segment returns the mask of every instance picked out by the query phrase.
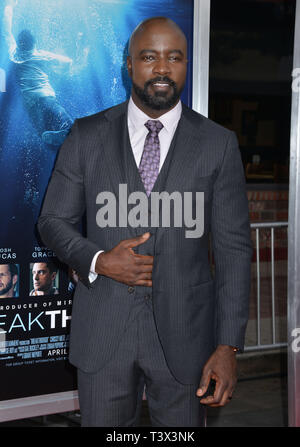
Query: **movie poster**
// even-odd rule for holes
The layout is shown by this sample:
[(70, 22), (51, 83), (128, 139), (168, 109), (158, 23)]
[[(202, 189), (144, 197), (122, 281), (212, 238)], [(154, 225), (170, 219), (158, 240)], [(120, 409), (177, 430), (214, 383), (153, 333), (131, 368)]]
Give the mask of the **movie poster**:
[(192, 49), (193, 27), (193, 0), (2, 0), (0, 6), (0, 166), (1, 192), (0, 247), (0, 372), (1, 378), (0, 401), (73, 390), (77, 389), (75, 369), (68, 363), (68, 348), (73, 294), (78, 278), (67, 266), (59, 263), (54, 252), (43, 246), (36, 231), (36, 224), (44, 195), (58, 151), (75, 119), (92, 114), (122, 102), (128, 98), (131, 89), (126, 69), (127, 44), (130, 35), (139, 22), (146, 18), (159, 15), (170, 17), (182, 27), (189, 40), (189, 73), (182, 101), (191, 106)]

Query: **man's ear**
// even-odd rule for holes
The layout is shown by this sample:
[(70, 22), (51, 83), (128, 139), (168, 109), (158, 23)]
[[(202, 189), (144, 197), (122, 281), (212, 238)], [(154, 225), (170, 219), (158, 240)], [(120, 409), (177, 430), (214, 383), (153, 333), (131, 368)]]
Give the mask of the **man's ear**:
[(18, 280), (18, 275), (17, 274), (13, 276), (13, 285), (15, 286)]
[(131, 56), (127, 56), (127, 67), (128, 73), (131, 79), (132, 75), (132, 61)]

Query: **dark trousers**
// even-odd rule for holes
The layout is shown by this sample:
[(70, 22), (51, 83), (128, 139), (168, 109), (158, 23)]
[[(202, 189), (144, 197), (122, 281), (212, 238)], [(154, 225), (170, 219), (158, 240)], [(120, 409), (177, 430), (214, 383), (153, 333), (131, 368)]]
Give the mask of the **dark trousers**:
[(196, 395), (197, 385), (181, 385), (169, 371), (157, 333), (153, 313), (151, 297), (140, 296), (136, 298), (119, 347), (110, 362), (101, 370), (92, 374), (78, 370), (78, 387), (80, 407), (83, 427), (122, 427), (138, 426), (144, 388), (146, 395), (152, 426), (195, 427), (205, 426), (205, 409)]

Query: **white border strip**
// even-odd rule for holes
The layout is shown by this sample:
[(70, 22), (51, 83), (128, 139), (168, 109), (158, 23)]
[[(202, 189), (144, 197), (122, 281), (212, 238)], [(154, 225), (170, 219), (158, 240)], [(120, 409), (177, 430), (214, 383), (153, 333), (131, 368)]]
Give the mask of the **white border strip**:
[(210, 38), (210, 0), (194, 0), (194, 31), (193, 54), (193, 95), (192, 108), (199, 113), (207, 117), (208, 115), (209, 80), (209, 60)]
[(0, 422), (23, 419), (52, 414), (57, 413), (61, 413), (78, 410), (79, 406), (78, 395), (77, 391), (69, 391), (60, 393), (37, 396), (3, 401), (0, 402)]

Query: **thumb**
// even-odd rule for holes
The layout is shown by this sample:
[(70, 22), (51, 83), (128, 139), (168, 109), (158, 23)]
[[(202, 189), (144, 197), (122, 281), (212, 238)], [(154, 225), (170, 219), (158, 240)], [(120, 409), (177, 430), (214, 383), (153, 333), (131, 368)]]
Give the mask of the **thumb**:
[(200, 381), (200, 383), (199, 388), (198, 388), (196, 393), (199, 397), (203, 396), (206, 392), (210, 382), (211, 376), (211, 372), (209, 369), (206, 373), (204, 370)]
[(140, 245), (145, 242), (150, 238), (151, 234), (150, 232), (147, 232), (135, 238), (130, 239), (126, 240), (124, 245), (126, 249), (127, 248), (132, 248)]

